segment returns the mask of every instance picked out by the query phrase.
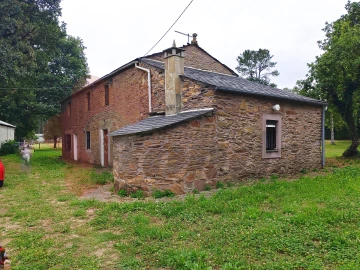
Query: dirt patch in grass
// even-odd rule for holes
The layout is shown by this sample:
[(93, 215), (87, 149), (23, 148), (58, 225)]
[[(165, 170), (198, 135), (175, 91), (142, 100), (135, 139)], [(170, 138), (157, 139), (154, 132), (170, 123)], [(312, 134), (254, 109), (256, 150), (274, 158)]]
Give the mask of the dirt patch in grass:
[(93, 189), (97, 187), (95, 184), (90, 183), (89, 178), (89, 172), (92, 168), (92, 166), (88, 164), (75, 162), (67, 160), (66, 161), (68, 168), (65, 174), (65, 184), (69, 191), (77, 196), (81, 196), (87, 191)]

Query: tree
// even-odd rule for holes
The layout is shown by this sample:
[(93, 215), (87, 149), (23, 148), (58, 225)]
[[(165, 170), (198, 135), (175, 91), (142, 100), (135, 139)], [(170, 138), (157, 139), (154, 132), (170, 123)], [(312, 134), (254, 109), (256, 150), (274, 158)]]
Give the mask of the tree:
[(47, 140), (53, 140), (54, 144), (54, 148), (57, 148), (57, 139), (62, 136), (61, 129), (61, 116), (62, 115), (58, 114), (49, 119), (46, 123), (44, 127), (44, 138)]
[(254, 81), (265, 85), (269, 85), (276, 88), (276, 84), (270, 83), (270, 76), (277, 76), (281, 73), (274, 69), (277, 62), (272, 62), (271, 60), (273, 57), (267, 49), (259, 49), (258, 51), (250, 50), (246, 50), (241, 54), (237, 58), (238, 65), (236, 69), (240, 74), (242, 76), (251, 81)]
[(338, 112), (348, 129), (352, 142), (349, 148), (344, 151), (343, 156), (347, 157), (351, 157), (358, 154), (359, 138), (360, 100), (360, 2), (348, 2), (345, 7), (347, 13), (333, 23), (327, 23), (323, 30), (326, 34), (325, 40), (319, 42), (319, 46), (324, 52), (321, 56), (317, 57), (315, 62), (309, 65), (310, 69), (308, 79), (312, 77), (315, 83), (315, 87), (329, 104), (329, 107), (333, 108)]
[(19, 140), (33, 133), (39, 119), (47, 119), (60, 112), (60, 101), (70, 94), (73, 86), (81, 78), (88, 77), (88, 69), (84, 52), (85, 48), (80, 38), (71, 37), (66, 34), (66, 25), (58, 20), (61, 13), (60, 0), (2, 0), (0, 4), (0, 87), (0, 119), (16, 125), (16, 138)]

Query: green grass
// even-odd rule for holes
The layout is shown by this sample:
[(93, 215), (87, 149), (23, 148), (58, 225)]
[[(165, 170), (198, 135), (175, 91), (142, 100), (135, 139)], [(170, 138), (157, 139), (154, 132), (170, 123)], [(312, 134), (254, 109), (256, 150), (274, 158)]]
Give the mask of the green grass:
[(342, 156), (343, 152), (350, 146), (351, 142), (352, 141), (335, 141), (335, 145), (331, 145), (331, 142), (329, 141), (325, 141), (325, 154), (326, 158), (331, 158), (338, 157)]
[[(8, 172), (4, 188), (0, 190), (0, 202), (2, 206), (0, 221), (1, 243), (5, 246), (12, 261), (12, 269), (204, 269), (360, 269), (360, 259), (358, 255), (360, 248), (360, 161), (354, 160), (351, 166), (333, 169), (331, 173), (311, 178), (304, 173), (297, 181), (282, 181), (274, 176), (270, 182), (259, 181), (252, 185), (237, 185), (230, 187), (223, 185), (210, 197), (190, 194), (183, 201), (173, 200), (162, 202), (139, 200), (132, 203), (99, 202), (94, 200), (80, 200), (68, 190), (64, 176), (72, 169), (59, 159), (60, 150), (42, 149), (35, 152), (30, 168), (21, 169), (21, 160), (16, 155), (2, 158)], [(327, 147), (333, 154), (345, 145), (339, 143), (333, 148)], [(86, 177), (91, 174), (92, 169), (83, 172)]]

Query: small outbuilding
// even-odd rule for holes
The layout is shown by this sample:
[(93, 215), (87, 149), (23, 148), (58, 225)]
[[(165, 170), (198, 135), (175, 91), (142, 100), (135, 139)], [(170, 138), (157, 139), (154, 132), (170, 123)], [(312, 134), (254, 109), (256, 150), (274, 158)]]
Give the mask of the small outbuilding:
[(15, 130), (16, 126), (10, 124), (3, 121), (0, 121), (0, 145), (5, 141), (10, 140), (14, 140), (15, 136)]

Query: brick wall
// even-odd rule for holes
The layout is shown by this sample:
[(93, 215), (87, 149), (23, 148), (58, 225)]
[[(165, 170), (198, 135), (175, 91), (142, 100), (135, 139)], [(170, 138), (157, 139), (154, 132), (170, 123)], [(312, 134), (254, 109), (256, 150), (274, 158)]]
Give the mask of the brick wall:
[[(148, 104), (147, 81), (147, 76), (146, 72), (136, 69), (133, 67), (113, 77), (109, 87), (109, 105), (105, 105), (105, 86), (106, 81), (99, 82), (96, 86), (85, 89), (73, 95), (70, 100), (63, 103), (62, 123), (63, 131), (63, 140), (65, 143), (65, 134), (75, 134), (78, 138), (78, 160), (80, 161), (100, 165), (100, 129), (108, 129), (109, 133), (121, 127), (148, 117)], [(86, 150), (86, 131), (91, 131), (91, 150)], [(73, 142), (71, 151), (65, 151), (65, 146), (63, 149), (63, 157), (73, 159), (74, 155)], [(90, 111), (87, 107), (87, 96), (90, 92)], [(69, 101), (71, 104), (71, 115), (70, 117), (68, 111)], [(110, 160), (112, 156), (111, 139), (110, 141)]]
[[(181, 48), (185, 49), (184, 67), (191, 67), (206, 70), (232, 75), (235, 74), (225, 67), (217, 60), (212, 57), (207, 53), (201, 49), (196, 45), (188, 45)], [(163, 53), (159, 53), (148, 57), (147, 58), (164, 62), (164, 57)]]

